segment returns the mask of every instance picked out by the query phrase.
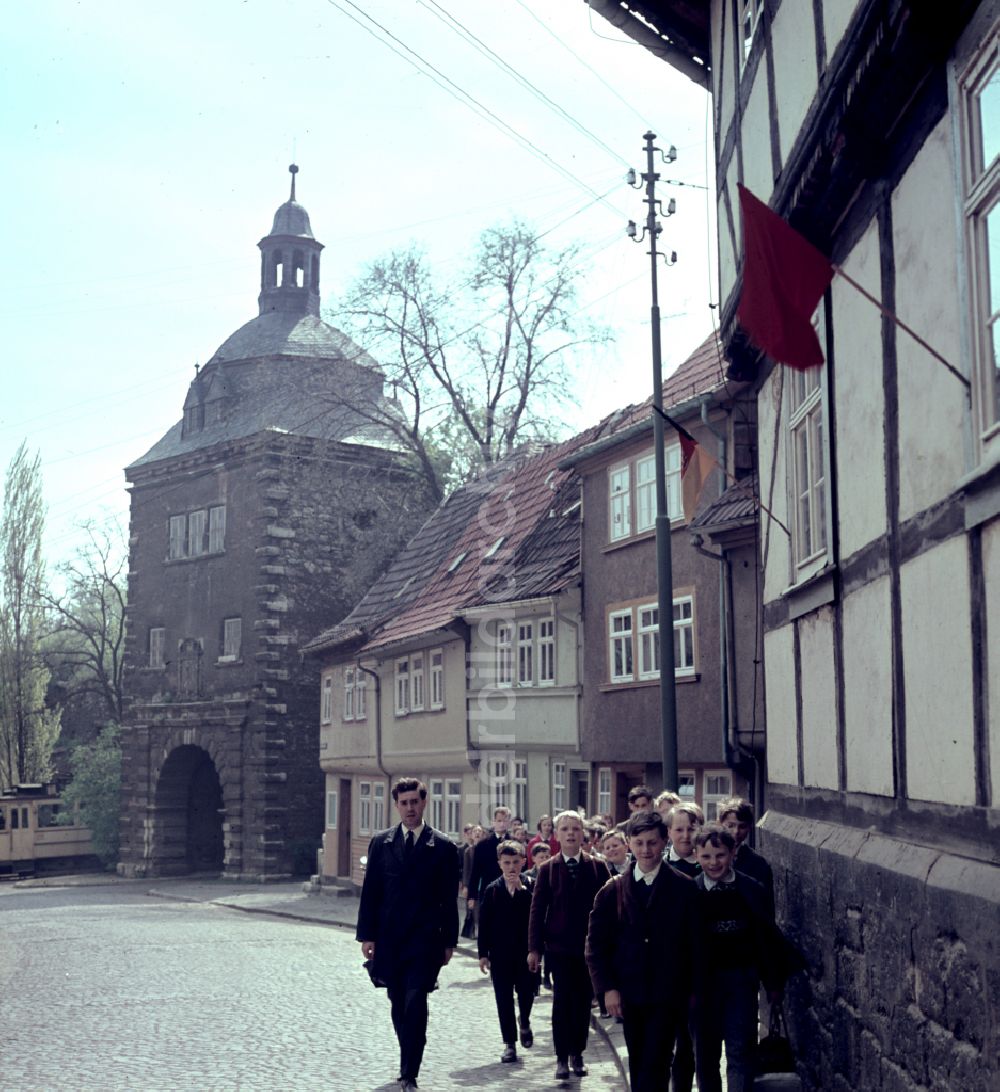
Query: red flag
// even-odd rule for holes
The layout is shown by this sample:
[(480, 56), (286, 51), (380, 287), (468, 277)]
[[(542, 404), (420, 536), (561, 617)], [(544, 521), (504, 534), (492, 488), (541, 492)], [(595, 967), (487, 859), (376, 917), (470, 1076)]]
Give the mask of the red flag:
[(681, 483), (682, 503), (685, 519), (688, 523), (693, 519), (701, 492), (710, 473), (718, 464), (689, 433), (678, 427), (678, 432), (681, 451)]
[(833, 266), (823, 254), (742, 185), (738, 184), (743, 226), (744, 254), (743, 282), (737, 317), (754, 344), (778, 361), (798, 370), (821, 366), (824, 360), (821, 347), (812, 324), (812, 316), (833, 275)]

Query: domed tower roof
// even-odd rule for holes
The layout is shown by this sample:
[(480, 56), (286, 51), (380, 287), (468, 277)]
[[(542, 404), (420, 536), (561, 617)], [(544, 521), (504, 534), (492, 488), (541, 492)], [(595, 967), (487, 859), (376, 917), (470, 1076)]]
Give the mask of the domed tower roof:
[(291, 182), (291, 191), (289, 200), (280, 206), (275, 213), (271, 231), (272, 236), (281, 235), (296, 236), (313, 239), (309, 217), (306, 209), (295, 200), (295, 177), (299, 169), (296, 164), (292, 164), (289, 168), (292, 177)]

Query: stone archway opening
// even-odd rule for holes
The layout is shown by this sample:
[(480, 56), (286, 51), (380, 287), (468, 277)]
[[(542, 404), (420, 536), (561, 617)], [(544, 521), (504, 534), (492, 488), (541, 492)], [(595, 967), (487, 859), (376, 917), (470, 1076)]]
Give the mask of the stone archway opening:
[(221, 783), (212, 758), (202, 747), (185, 745), (174, 749), (165, 762), (157, 782), (155, 800), (156, 826), (153, 867), (159, 875), (178, 875), (196, 872), (222, 872), (225, 855), (225, 841), (223, 827), (224, 808)]

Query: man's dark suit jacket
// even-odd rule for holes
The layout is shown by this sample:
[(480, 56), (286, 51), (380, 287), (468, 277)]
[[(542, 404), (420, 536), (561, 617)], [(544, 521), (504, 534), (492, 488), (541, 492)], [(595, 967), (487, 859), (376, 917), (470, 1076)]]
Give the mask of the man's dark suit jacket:
[(611, 989), (618, 990), (625, 1002), (634, 1005), (663, 1004), (673, 998), (679, 1011), (685, 1011), (700, 967), (700, 927), (698, 895), (694, 881), (663, 863), (644, 904), (632, 870), (617, 876), (598, 892), (591, 915), (586, 948), (586, 957), (596, 997)]
[(444, 950), (457, 947), (458, 927), (457, 900), (458, 870), (457, 847), (443, 834), (426, 824), (407, 861), (404, 852), (403, 834), (400, 824), (374, 835), (369, 845), (367, 866), (360, 902), (356, 937), (360, 941), (374, 941), (374, 975), (390, 984), (404, 970), (421, 964), (426, 970), (427, 990), (431, 989), (444, 960)]
[(582, 853), (578, 878), (575, 884), (570, 878), (568, 868), (561, 853), (540, 866), (533, 895), (529, 923), (529, 950), (540, 953), (546, 952), (583, 956), (590, 914), (596, 894), (610, 878), (606, 864)]
[(497, 849), (502, 839), (497, 837), (496, 832), (492, 831), (475, 845), (473, 852), (473, 861), (471, 875), (468, 887), (468, 897), (474, 900), (481, 900), (488, 885), (501, 876), (497, 853)]

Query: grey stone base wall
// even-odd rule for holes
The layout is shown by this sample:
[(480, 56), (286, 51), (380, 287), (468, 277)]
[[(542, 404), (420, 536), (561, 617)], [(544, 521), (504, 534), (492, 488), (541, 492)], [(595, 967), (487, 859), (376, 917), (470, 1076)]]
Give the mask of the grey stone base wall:
[(872, 832), (769, 810), (760, 825), (758, 847), (774, 866), (779, 923), (808, 960), (808, 971), (789, 982), (786, 1008), (801, 1075), (807, 1088), (846, 1092), (935, 1090), (939, 1092), (993, 1092), (1000, 1087), (1000, 867)]

